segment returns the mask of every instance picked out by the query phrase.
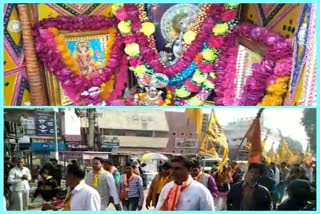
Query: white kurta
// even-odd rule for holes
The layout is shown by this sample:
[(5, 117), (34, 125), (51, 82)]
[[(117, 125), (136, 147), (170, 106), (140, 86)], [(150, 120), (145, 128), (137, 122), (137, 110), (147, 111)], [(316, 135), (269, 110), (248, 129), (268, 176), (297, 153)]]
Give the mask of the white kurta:
[[(24, 167), (21, 169), (17, 167), (13, 167), (9, 172), (8, 181), (8, 183), (12, 184), (12, 191), (23, 192), (29, 192), (30, 188), (29, 183), (30, 180), (31, 182), (31, 176), (30, 172), (28, 168)], [(28, 179), (29, 180), (23, 180), (20, 178), (24, 176), (22, 175), (26, 175)]]
[[(191, 211), (196, 210), (215, 210), (214, 206), (214, 202), (212, 196), (210, 192), (205, 186), (200, 183), (196, 181), (192, 180), (189, 186), (181, 192), (177, 206), (177, 210), (187, 210)], [(168, 193), (175, 183), (172, 181), (164, 186), (159, 197), (159, 200), (156, 207), (156, 210), (160, 210), (161, 207), (166, 198)]]
[(71, 192), (70, 210), (73, 211), (100, 211), (101, 198), (100, 197), (99, 193), (93, 188), (83, 182), (82, 182), (76, 186)]
[[(97, 189), (98, 193), (99, 192), (101, 199), (101, 210), (103, 210), (107, 209), (110, 200), (110, 196), (113, 197), (114, 203), (115, 204), (119, 204), (120, 202), (118, 193), (116, 185), (112, 174), (106, 171), (103, 172), (103, 173), (99, 175), (99, 181)], [(90, 185), (91, 186), (93, 182), (95, 174), (91, 171), (86, 175), (85, 180), (86, 184)]]
[[(9, 171), (8, 183), (13, 184), (10, 188), (12, 192), (12, 196), (13, 202), (12, 209), (15, 210), (20, 211), (27, 210), (28, 208), (28, 204), (30, 187), (29, 182), (31, 179), (31, 175), (29, 169), (25, 167), (21, 168), (15, 167)], [(27, 180), (22, 179), (22, 178), (25, 174), (27, 176)]]

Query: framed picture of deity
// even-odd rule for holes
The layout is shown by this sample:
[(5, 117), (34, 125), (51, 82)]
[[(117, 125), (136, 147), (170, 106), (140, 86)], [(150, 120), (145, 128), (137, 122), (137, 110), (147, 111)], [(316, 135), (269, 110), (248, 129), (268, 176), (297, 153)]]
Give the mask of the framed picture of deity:
[[(72, 57), (76, 63), (80, 70), (80, 75), (88, 77), (92, 73), (98, 71), (99, 73), (106, 64), (107, 58), (106, 54), (107, 54), (111, 30), (102, 30), (98, 31), (78, 32), (73, 32), (61, 31), (65, 38), (65, 44), (70, 52)], [(71, 100), (65, 94), (60, 82), (58, 81), (57, 77), (46, 69), (45, 71), (49, 97), (50, 105), (62, 105), (64, 106), (73, 104)], [(111, 79), (113, 80), (113, 76)]]

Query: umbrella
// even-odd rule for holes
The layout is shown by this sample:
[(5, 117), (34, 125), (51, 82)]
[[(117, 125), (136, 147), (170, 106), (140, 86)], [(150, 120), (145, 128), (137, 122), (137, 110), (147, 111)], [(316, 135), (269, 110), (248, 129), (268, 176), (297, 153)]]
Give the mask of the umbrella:
[(159, 153), (147, 153), (143, 155), (138, 159), (145, 161), (152, 160), (162, 160), (166, 161), (168, 160), (168, 156), (167, 158), (166, 156)]

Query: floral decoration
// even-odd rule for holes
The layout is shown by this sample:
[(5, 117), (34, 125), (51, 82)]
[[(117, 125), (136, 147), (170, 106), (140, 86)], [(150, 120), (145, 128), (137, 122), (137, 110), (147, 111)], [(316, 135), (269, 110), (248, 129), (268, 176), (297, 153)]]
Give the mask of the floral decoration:
[[(106, 100), (103, 100), (100, 94), (103, 93), (104, 86), (113, 74), (114, 75), (117, 71), (126, 70), (122, 67), (126, 67), (122, 63), (128, 63), (124, 60), (118, 60), (124, 57), (122, 50), (122, 42), (117, 42), (120, 38), (118, 35), (116, 38), (115, 30), (112, 30), (116, 21), (115, 19), (102, 16), (90, 16), (82, 15), (80, 16), (72, 17), (62, 16), (55, 18), (51, 18), (45, 19), (37, 23), (33, 27), (33, 34), (35, 42), (35, 49), (41, 61), (44, 62), (49, 71), (56, 75), (62, 86), (66, 95), (70, 98), (73, 103), (79, 105), (102, 105), (106, 104)], [(66, 31), (71, 32), (76, 31), (101, 30), (103, 29), (107, 30), (110, 34), (109, 37), (111, 38), (108, 43), (109, 49), (106, 53), (107, 65), (98, 72), (94, 72), (88, 76), (80, 75), (79, 68), (66, 47), (64, 36), (59, 31)], [(113, 94), (119, 94), (123, 89), (124, 83), (122, 87), (120, 87), (121, 81), (116, 81), (119, 82), (119, 86), (115, 88)], [(111, 98), (115, 96), (110, 96)]]
[[(252, 66), (253, 73), (247, 80), (245, 85), (238, 105), (250, 105), (254, 106), (258, 104), (261, 105), (282, 105), (283, 101), (283, 96), (286, 92), (288, 82), (282, 82), (283, 78), (286, 77), (290, 76), (291, 71), (292, 45), (292, 41), (283, 37), (279, 33), (272, 32), (265, 28), (246, 23), (240, 24), (237, 29), (237, 33), (241, 36), (243, 36), (257, 42), (264, 44), (266, 47), (263, 59), (260, 63), (257, 63)], [(278, 78), (282, 78), (281, 80), (277, 82)]]

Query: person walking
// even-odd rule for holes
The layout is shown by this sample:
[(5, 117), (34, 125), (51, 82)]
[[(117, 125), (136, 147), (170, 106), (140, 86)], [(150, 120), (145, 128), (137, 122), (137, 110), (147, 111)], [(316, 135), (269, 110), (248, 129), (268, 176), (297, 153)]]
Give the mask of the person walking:
[(216, 183), (214, 179), (211, 175), (204, 173), (198, 161), (193, 161), (192, 171), (191, 174), (194, 180), (198, 181), (199, 182), (205, 186), (210, 192), (214, 200), (218, 195), (218, 191)]
[(227, 210), (271, 210), (272, 206), (272, 201), (270, 193), (267, 188), (258, 184), (258, 179), (263, 173), (264, 166), (260, 164), (255, 163), (251, 163), (249, 166), (248, 171), (245, 175), (245, 180), (233, 185), (227, 197)]
[(205, 186), (198, 182), (192, 179), (190, 172), (193, 164), (182, 156), (177, 156), (171, 161), (172, 173), (174, 180), (165, 185), (160, 194), (158, 204), (157, 202), (156, 210), (170, 211), (181, 210), (205, 210), (207, 211), (214, 210), (214, 203), (213, 198), (209, 190)]
[(165, 163), (161, 165), (159, 171), (160, 169), (159, 174), (156, 175), (152, 181), (152, 182), (149, 189), (148, 195), (146, 199), (146, 207), (148, 210), (150, 206), (156, 207), (157, 203), (159, 199), (160, 194), (162, 190), (165, 185), (173, 180), (171, 173), (171, 167), (169, 163)]
[(141, 210), (143, 205), (144, 199), (144, 191), (143, 187), (142, 178), (134, 173), (134, 167), (131, 163), (127, 163), (125, 166), (125, 174), (122, 175), (120, 182), (120, 198), (122, 202), (123, 209), (129, 211)]
[(101, 210), (106, 210), (108, 206), (110, 201), (110, 197), (112, 197), (113, 198), (116, 210), (120, 210), (120, 203), (117, 188), (113, 177), (112, 174), (105, 170), (104, 169), (102, 163), (103, 165), (103, 159), (98, 157), (94, 157), (92, 161), (92, 166), (93, 170), (88, 173), (85, 178), (85, 182), (99, 192), (101, 199)]
[(80, 166), (76, 165), (69, 165), (67, 169), (66, 183), (69, 189), (65, 199), (64, 206), (64, 211), (100, 211), (101, 202), (101, 198), (97, 190), (86, 184), (84, 180), (85, 176), (85, 172)]

